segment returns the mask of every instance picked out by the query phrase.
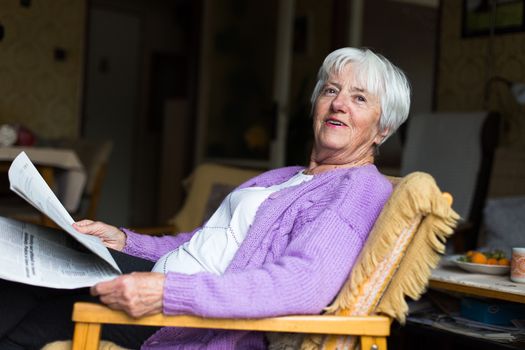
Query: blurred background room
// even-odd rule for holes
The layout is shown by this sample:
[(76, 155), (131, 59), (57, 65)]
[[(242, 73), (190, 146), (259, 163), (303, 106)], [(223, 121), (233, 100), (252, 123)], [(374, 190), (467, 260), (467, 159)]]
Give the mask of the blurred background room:
[[(182, 228), (200, 223), (226, 192), (248, 177), (273, 167), (307, 164), (311, 143), (310, 97), (322, 59), (336, 48), (347, 46), (368, 47), (388, 58), (406, 73), (412, 85), (412, 102), (409, 121), (380, 148), (376, 164), (385, 175), (403, 176), (412, 171), (429, 171), (443, 191), (452, 192), (455, 210), (463, 217), (448, 252), (459, 253), (483, 247), (508, 249), (525, 243), (525, 0), (75, 0), (1, 0), (0, 13), (0, 215), (20, 215), (23, 211), (14, 203), (5, 172), (15, 153), (25, 149), (75, 218), (88, 217), (127, 227), (155, 227), (166, 224)], [(408, 329), (412, 342), (402, 333), (393, 348), (429, 348), (495, 349), (494, 343), (439, 342), (440, 333)], [(222, 181), (221, 187), (211, 186), (209, 180)], [(231, 167), (243, 170), (231, 176)]]
[[(486, 198), (525, 194), (525, 116), (524, 97), (519, 95), (525, 81), (525, 42), (523, 0), (324, 0), (46, 0), (8, 0), (0, 2), (0, 124), (8, 128), (1, 140), (3, 144), (36, 147), (68, 147), (76, 152), (92, 186), (97, 173), (90, 164), (104, 164), (104, 176), (99, 186), (94, 217), (122, 226), (152, 226), (166, 223), (182, 206), (186, 195), (184, 181), (198, 164), (209, 162), (259, 170), (285, 165), (305, 164), (310, 146), (310, 95), (321, 60), (329, 51), (342, 46), (365, 46), (385, 55), (406, 72), (413, 88), (410, 120), (422, 120), (412, 126), (413, 132), (424, 136), (423, 129), (431, 130), (424, 152), (413, 137), (410, 141), (411, 121), (381, 147), (377, 163), (384, 174), (399, 175), (419, 167), (419, 157), (430, 159), (438, 172), (464, 174), (462, 180), (436, 178), (445, 191), (455, 182), (468, 189), (461, 213), (467, 223), (470, 219), (480, 222)], [(489, 150), (485, 153), (478, 137), (488, 127), (491, 131)], [(79, 141), (107, 147), (102, 150), (79, 151)], [(485, 125), (486, 115), (498, 115), (495, 124)], [(443, 151), (439, 142), (457, 151)], [(478, 215), (470, 216), (476, 206)], [(95, 152), (102, 154), (91, 161)]]

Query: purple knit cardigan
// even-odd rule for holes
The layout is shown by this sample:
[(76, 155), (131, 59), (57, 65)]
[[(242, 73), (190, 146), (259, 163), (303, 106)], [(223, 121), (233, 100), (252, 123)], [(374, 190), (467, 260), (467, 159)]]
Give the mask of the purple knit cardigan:
[[(262, 203), (244, 241), (224, 274), (220, 276), (208, 273), (190, 275), (167, 273), (164, 289), (163, 312), (168, 315), (186, 314), (209, 317), (256, 318), (295, 314), (319, 314), (335, 297), (348, 275), (375, 221), (392, 191), (392, 187), (388, 180), (378, 172), (374, 164), (355, 168), (334, 170), (315, 175), (312, 180), (274, 193)], [(144, 343), (141, 349), (265, 349), (264, 333), (257, 332), (211, 330), (166, 327), (159, 330)], [(194, 232), (160, 237), (140, 235), (126, 229), (127, 241), (123, 252), (154, 261), (189, 240)], [(305, 168), (299, 167), (287, 167), (266, 172), (244, 183), (239, 187), (260, 186), (267, 187), (284, 181)]]

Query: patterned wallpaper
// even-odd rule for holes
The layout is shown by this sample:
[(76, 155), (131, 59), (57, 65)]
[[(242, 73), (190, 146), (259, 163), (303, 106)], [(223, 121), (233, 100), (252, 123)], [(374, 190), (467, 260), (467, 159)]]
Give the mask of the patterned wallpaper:
[[(78, 135), (80, 122), (83, 69), (86, 8), (85, 0), (58, 0), (32, 1), (29, 7), (22, 6), (18, 0), (0, 1), (0, 23), (5, 29), (4, 38), (0, 42), (0, 123), (22, 123), (42, 138), (73, 137)], [(61, 60), (55, 58), (57, 48), (65, 51), (65, 57)]]
[(487, 109), (500, 111), (506, 123), (505, 132), (502, 136), (503, 145), (525, 146), (525, 107), (517, 104), (504, 83), (491, 83), (488, 87), (488, 98), (485, 98), (485, 89), (486, 83), (490, 77), (495, 76), (503, 77), (511, 81), (525, 82), (525, 32), (520, 32), (496, 35), (491, 40), (489, 36), (483, 36), (463, 38), (461, 34), (462, 22), (462, 0), (442, 0), (440, 43), (436, 97), (436, 106), (438, 111), (470, 111)]

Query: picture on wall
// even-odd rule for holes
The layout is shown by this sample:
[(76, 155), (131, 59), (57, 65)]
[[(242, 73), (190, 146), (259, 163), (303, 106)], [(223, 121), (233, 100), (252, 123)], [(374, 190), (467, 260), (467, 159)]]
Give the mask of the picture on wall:
[(525, 0), (463, 0), (462, 37), (471, 37), (495, 34), (511, 33), (525, 30), (525, 16), (524, 12), (525, 8), (524, 4)]

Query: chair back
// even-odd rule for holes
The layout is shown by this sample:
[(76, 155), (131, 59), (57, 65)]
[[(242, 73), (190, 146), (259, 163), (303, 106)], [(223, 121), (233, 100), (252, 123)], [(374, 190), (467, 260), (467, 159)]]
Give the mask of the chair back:
[(499, 125), (499, 115), (482, 111), (478, 112), (455, 112), (425, 113), (417, 114), (410, 120), (402, 156), (401, 173), (402, 177), (414, 171), (423, 171), (432, 175), (439, 186), (454, 194), (454, 208), (463, 221), (468, 221), (474, 234), (469, 236), (473, 238), (464, 244), (463, 250), (474, 248), (476, 236), (482, 219), (482, 212), (487, 194), (495, 148), (497, 144), (500, 130)]
[(255, 176), (261, 173), (260, 171), (210, 163), (203, 163), (195, 168), (189, 178), (185, 180), (185, 184), (188, 189), (188, 193), (182, 209), (168, 222), (175, 226), (177, 232), (186, 232), (202, 225), (213, 213), (218, 207), (226, 195), (242, 183)]

